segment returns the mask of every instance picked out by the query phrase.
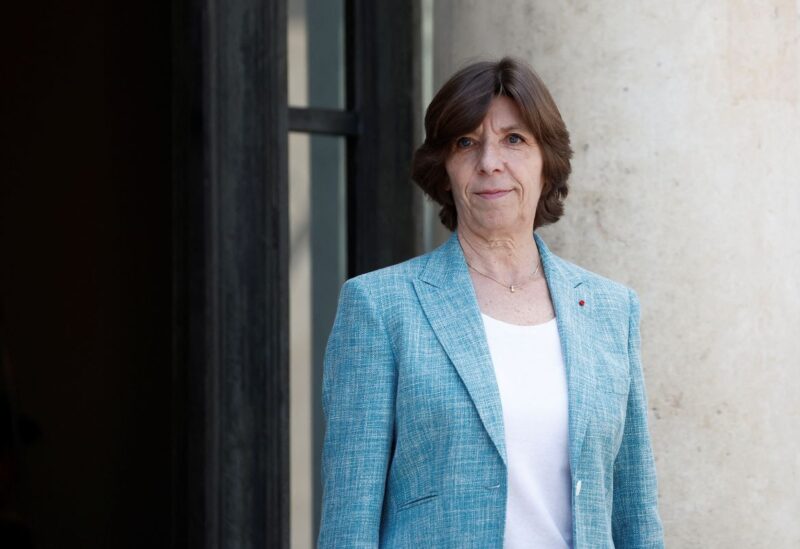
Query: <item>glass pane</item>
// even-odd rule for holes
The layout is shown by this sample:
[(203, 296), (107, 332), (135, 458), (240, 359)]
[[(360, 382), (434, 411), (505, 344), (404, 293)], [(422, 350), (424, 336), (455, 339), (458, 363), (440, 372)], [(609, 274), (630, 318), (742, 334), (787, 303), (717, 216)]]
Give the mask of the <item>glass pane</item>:
[(289, 143), (290, 177), (289, 181), (290, 221), (290, 364), (291, 546), (298, 549), (314, 547), (319, 520), (321, 442), (324, 432), (321, 408), (321, 379), (324, 350), (335, 314), (339, 290), (346, 276), (345, 138), (290, 133)]
[(288, 16), (287, 39), (288, 55), (289, 105), (293, 107), (308, 107), (338, 109), (345, 109), (344, 44), (344, 0), (288, 0)]
[[(434, 91), (433, 87), (434, 59), (433, 51), (434, 37), (434, 0), (420, 0), (420, 42), (419, 46), (420, 58), (420, 96), (422, 108), (419, 114), (419, 125), (420, 131), (418, 137), (420, 144), (424, 139), (424, 120), (425, 110), (432, 100)], [(441, 224), (438, 214), (440, 207), (418, 190), (416, 207), (419, 212), (421, 221), (420, 226), (419, 253), (424, 253), (432, 250), (445, 241), (450, 232)]]
[[(291, 546), (298, 549), (314, 547), (319, 523), (321, 442), (324, 432), (321, 408), (321, 379), (324, 350), (335, 313), (339, 290), (346, 273), (345, 138), (289, 134), (290, 181), (290, 341)], [(296, 107), (344, 109), (344, 0), (288, 0), (288, 51), (289, 105)]]

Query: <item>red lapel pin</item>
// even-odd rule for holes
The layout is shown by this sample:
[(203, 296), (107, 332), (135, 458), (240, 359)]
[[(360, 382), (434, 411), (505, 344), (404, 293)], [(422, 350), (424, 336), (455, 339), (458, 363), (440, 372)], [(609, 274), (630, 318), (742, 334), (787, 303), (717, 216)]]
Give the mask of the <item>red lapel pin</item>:
[(579, 302), (580, 307), (585, 305), (585, 302), (582, 298)]

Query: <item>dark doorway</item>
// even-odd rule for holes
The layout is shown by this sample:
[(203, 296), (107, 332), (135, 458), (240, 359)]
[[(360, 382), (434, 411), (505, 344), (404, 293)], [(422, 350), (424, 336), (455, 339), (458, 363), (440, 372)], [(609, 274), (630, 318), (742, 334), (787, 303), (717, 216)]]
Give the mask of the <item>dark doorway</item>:
[(79, 0), (73, 2), (15, 3), (2, 18), (4, 69), (2, 196), (0, 200), (0, 303), (2, 307), (3, 385), (13, 414), (11, 476), (2, 475), (7, 487), (3, 517), (24, 527), (29, 539), (0, 540), (4, 548), (16, 543), (42, 548), (165, 546), (170, 536), (172, 466), (171, 391), (171, 174), (170, 5), (156, 2), (108, 6)]
[(10, 425), (0, 464), (10, 481), (0, 487), (0, 517), (21, 528), (20, 547), (288, 547), (288, 362), (288, 292), (287, 145), (290, 131), (335, 134), (346, 140), (348, 275), (353, 275), (410, 257), (414, 252), (413, 203), (407, 165), (413, 141), (415, 3), (386, 4), (355, 0), (345, 1), (347, 93), (343, 112), (289, 111), (286, 93), (286, 1), (261, 0), (180, 0), (107, 6), (79, 0), (65, 4), (14, 5), (3, 21), (5, 91), (3, 137), (7, 146), (0, 199), (0, 337), (2, 373), (0, 419)]

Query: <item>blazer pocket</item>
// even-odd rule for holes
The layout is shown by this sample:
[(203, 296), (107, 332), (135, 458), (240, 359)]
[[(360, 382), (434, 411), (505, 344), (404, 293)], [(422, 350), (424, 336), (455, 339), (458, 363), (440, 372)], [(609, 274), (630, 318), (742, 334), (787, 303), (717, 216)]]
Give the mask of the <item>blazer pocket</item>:
[(435, 493), (433, 493), (418, 497), (417, 497), (405, 502), (398, 506), (397, 511), (398, 513), (405, 510), (409, 509), (422, 504), (434, 501), (439, 495)]
[(627, 355), (605, 352), (599, 356), (595, 366), (596, 378), (599, 389), (605, 392), (620, 394), (624, 395), (628, 393), (630, 380), (628, 359)]

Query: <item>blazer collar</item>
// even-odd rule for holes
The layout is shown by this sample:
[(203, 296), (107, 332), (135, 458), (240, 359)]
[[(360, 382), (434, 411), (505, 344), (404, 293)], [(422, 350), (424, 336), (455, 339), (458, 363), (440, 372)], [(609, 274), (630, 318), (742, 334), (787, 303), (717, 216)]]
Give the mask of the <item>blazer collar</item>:
[[(435, 334), (461, 377), (487, 431), (504, 462), (507, 463), (501, 402), (478, 303), (461, 247), (455, 231), (444, 244), (432, 252), (414, 285), (422, 307)], [(550, 251), (541, 237), (534, 233), (534, 239), (539, 251), (543, 271), (554, 306), (568, 383), (569, 414), (570, 464), (575, 471), (586, 428), (588, 417), (587, 409), (592, 385), (591, 369), (583, 367), (586, 354), (585, 340), (590, 320), (579, 304), (578, 287), (583, 283), (583, 276)]]
[[(438, 288), (442, 288), (460, 282), (455, 277), (462, 275), (469, 277), (468, 268), (456, 232), (453, 232), (449, 238), (438, 248), (429, 254), (429, 259), (419, 276), (420, 279)], [(552, 282), (569, 285), (574, 288), (583, 283), (583, 277), (565, 264), (563, 260), (551, 252), (542, 238), (534, 232), (533, 237), (539, 251), (546, 280), (549, 287)]]

